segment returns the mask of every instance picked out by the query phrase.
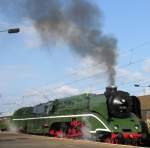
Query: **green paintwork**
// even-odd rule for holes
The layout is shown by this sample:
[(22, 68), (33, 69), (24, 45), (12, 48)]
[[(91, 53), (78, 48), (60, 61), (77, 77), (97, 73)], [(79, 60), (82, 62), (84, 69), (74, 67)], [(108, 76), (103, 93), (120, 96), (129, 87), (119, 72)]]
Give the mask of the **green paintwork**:
[[(51, 101), (52, 107), (53, 105), (52, 109), (47, 112), (46, 111), (42, 114), (38, 114), (38, 115), (33, 113), (33, 107), (22, 108), (15, 112), (12, 118), (15, 119), (30, 118), (34, 118), (33, 120), (13, 121), (17, 126), (19, 130), (23, 129), (27, 129), (28, 134), (29, 133), (48, 133), (50, 128), (53, 123), (60, 122), (70, 122), (72, 119), (72, 117), (61, 118), (45, 119), (35, 119), (38, 117), (56, 116), (65, 115), (89, 114), (92, 114), (97, 116), (108, 128), (112, 132), (129, 132), (130, 129), (130, 132), (141, 132), (140, 121), (133, 113), (129, 118), (113, 118), (109, 119), (108, 114), (108, 112), (105, 95), (85, 94), (81, 94), (83, 95), (74, 96), (61, 99), (54, 100), (52, 103)], [(77, 117), (77, 120), (83, 121), (88, 127), (90, 131), (93, 131), (97, 129), (106, 129), (102, 123), (101, 123), (96, 119), (90, 116), (91, 117)], [(45, 124), (49, 125), (48, 126), (47, 128), (43, 128), (44, 123)], [(113, 127), (117, 126), (118, 128), (116, 129)], [(135, 128), (135, 126), (138, 126), (138, 129)]]
[(8, 129), (7, 128), (7, 126), (5, 121), (1, 119), (0, 122), (0, 130)]

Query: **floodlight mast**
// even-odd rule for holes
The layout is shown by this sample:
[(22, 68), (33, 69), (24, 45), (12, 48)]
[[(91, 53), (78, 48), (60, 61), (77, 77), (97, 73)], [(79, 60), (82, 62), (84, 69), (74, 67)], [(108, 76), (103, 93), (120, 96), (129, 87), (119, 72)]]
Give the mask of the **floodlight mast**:
[(143, 89), (143, 93), (145, 96), (146, 88), (150, 88), (150, 85), (146, 85), (134, 84), (134, 87), (140, 87), (138, 88), (142, 87)]
[(20, 32), (20, 28), (9, 28), (11, 29), (4, 30), (0, 30), (0, 32), (8, 32), (10, 34), (15, 33), (19, 33)]

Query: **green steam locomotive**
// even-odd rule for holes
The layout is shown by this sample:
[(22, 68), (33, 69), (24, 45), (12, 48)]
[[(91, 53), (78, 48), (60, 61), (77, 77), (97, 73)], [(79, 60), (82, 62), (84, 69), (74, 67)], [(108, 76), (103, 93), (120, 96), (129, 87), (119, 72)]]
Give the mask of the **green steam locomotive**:
[(138, 98), (134, 96), (130, 96), (128, 92), (120, 91), (114, 86), (108, 86), (104, 94), (84, 94), (65, 98), (59, 99), (45, 103), (37, 105), (33, 107), (25, 107), (18, 110), (13, 114), (12, 119), (13, 124), (17, 126), (18, 130), (25, 133), (38, 134), (48, 135), (56, 137), (75, 138), (86, 138), (95, 140), (103, 142), (114, 143), (128, 144), (139, 145), (146, 142), (148, 131), (146, 124), (141, 120), (141, 114), (140, 103)]

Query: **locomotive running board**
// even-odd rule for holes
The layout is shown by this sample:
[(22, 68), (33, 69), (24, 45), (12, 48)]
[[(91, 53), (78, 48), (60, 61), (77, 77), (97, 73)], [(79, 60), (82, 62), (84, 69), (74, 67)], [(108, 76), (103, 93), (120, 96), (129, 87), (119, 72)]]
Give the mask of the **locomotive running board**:
[(98, 131), (102, 131), (111, 132), (111, 131), (105, 124), (101, 119), (98, 119), (100, 118), (93, 114), (78, 114), (76, 115), (67, 115), (53, 116), (38, 117), (32, 118), (26, 118), (14, 119), (11, 120), (15, 121), (22, 121), (31, 120), (46, 119), (62, 118), (75, 117), (87, 117), (91, 116), (98, 120), (105, 128), (106, 129), (100, 128), (98, 128), (93, 131), (90, 131), (90, 133), (96, 133)]

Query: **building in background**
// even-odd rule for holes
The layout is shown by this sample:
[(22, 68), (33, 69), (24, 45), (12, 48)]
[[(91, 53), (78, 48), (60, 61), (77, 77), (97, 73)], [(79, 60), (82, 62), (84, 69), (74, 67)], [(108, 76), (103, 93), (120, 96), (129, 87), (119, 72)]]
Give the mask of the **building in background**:
[(142, 115), (143, 119), (147, 122), (147, 124), (150, 132), (150, 95), (144, 95), (146, 96), (142, 96), (138, 97), (140, 98), (141, 105)]

